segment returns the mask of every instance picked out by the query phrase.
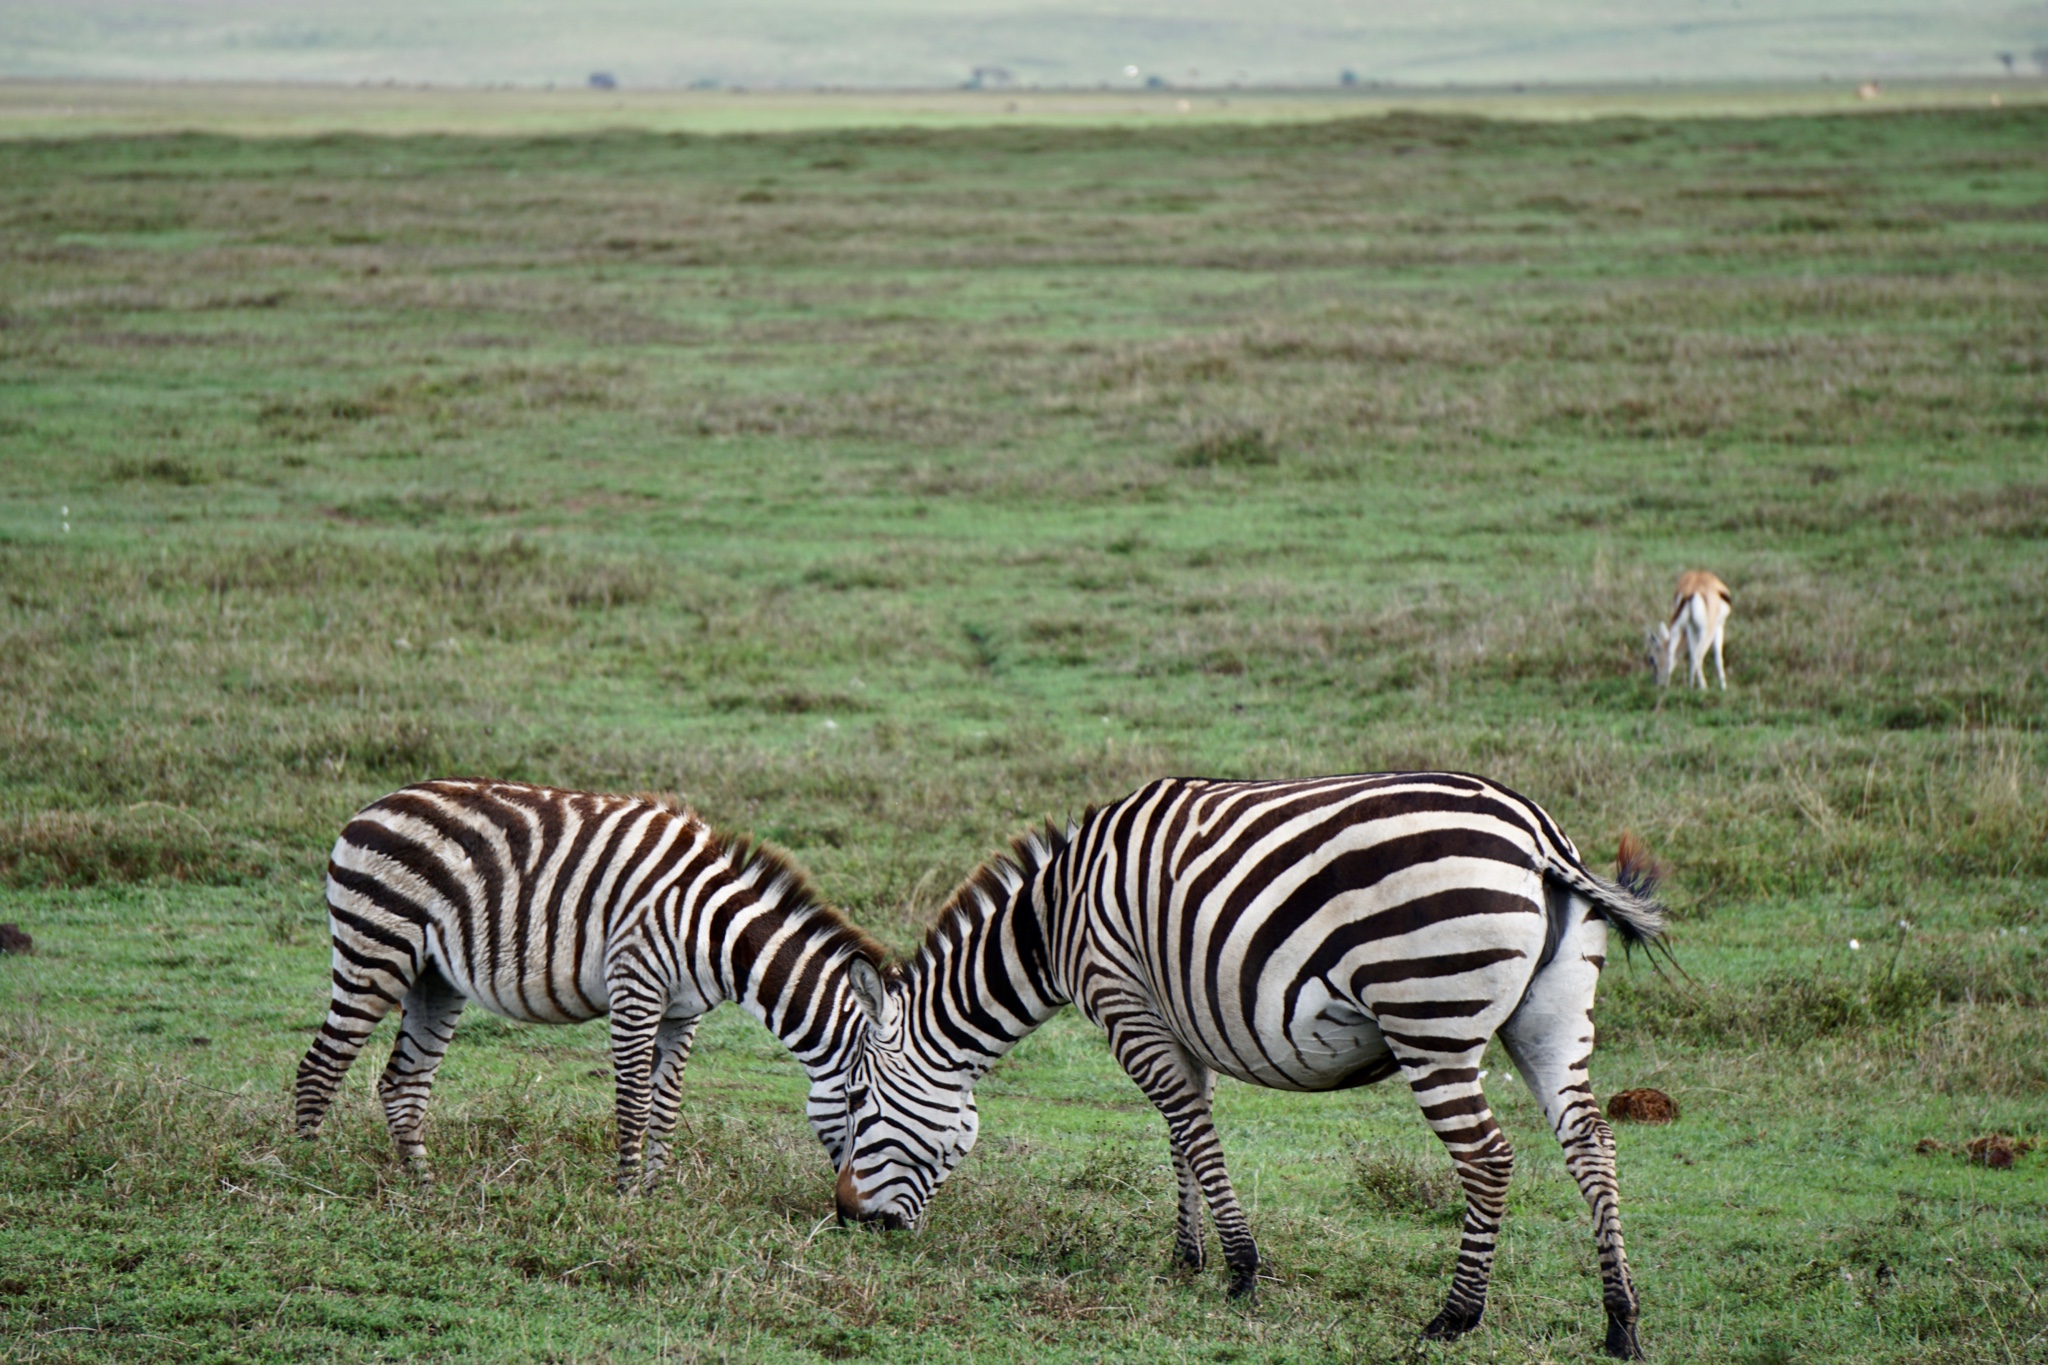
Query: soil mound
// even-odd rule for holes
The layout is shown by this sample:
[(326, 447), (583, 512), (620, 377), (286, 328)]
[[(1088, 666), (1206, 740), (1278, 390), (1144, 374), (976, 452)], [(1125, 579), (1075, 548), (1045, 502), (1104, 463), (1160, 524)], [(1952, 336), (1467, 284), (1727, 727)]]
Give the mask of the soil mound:
[(1660, 1124), (1675, 1121), (1680, 1113), (1674, 1099), (1661, 1091), (1650, 1088), (1636, 1088), (1617, 1093), (1611, 1097), (1607, 1110), (1609, 1120)]

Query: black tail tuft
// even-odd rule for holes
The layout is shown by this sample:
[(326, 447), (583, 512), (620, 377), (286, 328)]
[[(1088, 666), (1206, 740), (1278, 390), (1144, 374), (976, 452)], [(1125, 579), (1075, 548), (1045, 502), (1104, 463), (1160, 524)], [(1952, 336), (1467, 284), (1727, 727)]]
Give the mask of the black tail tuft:
[(1618, 882), (1610, 882), (1593, 873), (1574, 855), (1553, 854), (1547, 875), (1589, 901), (1594, 912), (1621, 933), (1627, 944), (1656, 944), (1665, 933), (1665, 913), (1652, 895), (1660, 873), (1638, 840), (1626, 834), (1623, 839)]
[(1647, 847), (1631, 832), (1626, 831), (1621, 835), (1617, 857), (1617, 885), (1644, 901), (1654, 900), (1656, 889), (1664, 878), (1665, 868), (1649, 854)]
[(1667, 934), (1665, 909), (1654, 899), (1667, 870), (1632, 832), (1624, 832), (1618, 844), (1616, 881), (1609, 885), (1588, 873), (1591, 882), (1612, 894), (1593, 896), (1596, 911), (1621, 933), (1626, 950), (1640, 945), (1649, 950), (1652, 967), (1663, 973), (1658, 961), (1659, 954), (1682, 976), (1687, 976), (1672, 951)]

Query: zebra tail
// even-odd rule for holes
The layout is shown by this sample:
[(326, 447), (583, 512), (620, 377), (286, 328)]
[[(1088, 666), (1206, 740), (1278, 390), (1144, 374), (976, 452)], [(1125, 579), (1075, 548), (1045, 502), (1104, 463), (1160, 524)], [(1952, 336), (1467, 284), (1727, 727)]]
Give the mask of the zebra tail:
[(1581, 862), (1553, 856), (1549, 871), (1554, 878), (1591, 902), (1596, 912), (1622, 934), (1625, 944), (1649, 947), (1661, 944), (1666, 932), (1665, 910), (1653, 897), (1663, 871), (1632, 832), (1623, 833), (1617, 857), (1617, 881), (1611, 882), (1592, 873)]

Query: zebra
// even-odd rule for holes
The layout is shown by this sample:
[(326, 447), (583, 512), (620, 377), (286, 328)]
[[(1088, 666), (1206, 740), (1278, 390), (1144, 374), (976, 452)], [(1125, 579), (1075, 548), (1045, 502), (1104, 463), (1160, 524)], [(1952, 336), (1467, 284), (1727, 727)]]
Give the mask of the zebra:
[(1069, 1002), (1106, 1033), (1115, 1058), (1165, 1117), (1179, 1190), (1176, 1257), (1195, 1271), (1204, 1266), (1203, 1203), (1214, 1218), (1235, 1297), (1255, 1290), (1259, 1253), (1229, 1180), (1210, 1110), (1216, 1073), (1272, 1088), (1320, 1092), (1369, 1084), (1401, 1072), (1453, 1161), (1467, 1197), (1462, 1239), (1449, 1299), (1422, 1335), (1448, 1340), (1480, 1323), (1513, 1158), (1481, 1088), (1483, 1052), (1496, 1033), (1542, 1108), (1593, 1215), (1611, 1355), (1639, 1359), (1638, 1302), (1623, 1253), (1612, 1136), (1588, 1083), (1594, 996), (1610, 923), (1630, 945), (1659, 943), (1664, 926), (1646, 853), (1624, 835), (1618, 886), (1590, 872), (1569, 839), (1537, 804), (1481, 776), (1431, 772), (1352, 775), (1293, 781), (1158, 780), (1066, 827), (1029, 834), (978, 870), (950, 899), (915, 958), (888, 976), (856, 961), (850, 978), (867, 1030), (845, 1085), (850, 1139), (835, 1191), (841, 1219), (915, 1228), (933, 1191), (972, 1147), (979, 1127), (972, 1088), (1004, 1052)]
[(838, 1085), (857, 1038), (860, 1015), (847, 994), (848, 967), (884, 961), (884, 949), (819, 899), (801, 871), (770, 847), (715, 831), (691, 811), (653, 799), (592, 794), (490, 779), (454, 779), (412, 785), (365, 806), (345, 825), (331, 854), (325, 885), (332, 939), (332, 990), (328, 1011), (298, 1069), (295, 1089), (297, 1134), (314, 1139), (344, 1075), (384, 1015), (402, 1008), (400, 1031), (378, 1088), (394, 1145), (424, 1183), (432, 1181), (421, 1133), (429, 1092), (465, 1002), (528, 1023), (570, 1024), (609, 1014), (617, 1116), (618, 1184), (622, 1194), (654, 1184), (665, 1162), (680, 1103), (680, 1082), (701, 1016), (723, 1001), (734, 1000), (779, 1037), (811, 1075), (807, 1115), (837, 1168), (846, 1106)]

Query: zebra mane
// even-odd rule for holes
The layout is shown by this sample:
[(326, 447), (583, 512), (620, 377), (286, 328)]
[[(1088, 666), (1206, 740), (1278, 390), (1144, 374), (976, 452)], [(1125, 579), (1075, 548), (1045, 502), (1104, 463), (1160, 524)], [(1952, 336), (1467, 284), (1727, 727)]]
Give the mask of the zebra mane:
[(1009, 851), (994, 854), (969, 875), (938, 911), (917, 954), (911, 960), (892, 965), (891, 976), (900, 978), (911, 964), (937, 959), (941, 945), (972, 927), (1066, 849), (1081, 825), (1071, 819), (1063, 829), (1048, 818), (1041, 829), (1029, 830), (1011, 839)]
[(844, 946), (879, 969), (890, 959), (886, 947), (851, 921), (840, 910), (824, 900), (806, 871), (784, 850), (749, 834), (713, 829), (711, 838), (723, 849), (736, 873), (756, 872), (759, 885), (779, 890), (783, 904), (796, 911), (806, 912), (813, 921), (819, 923)]

